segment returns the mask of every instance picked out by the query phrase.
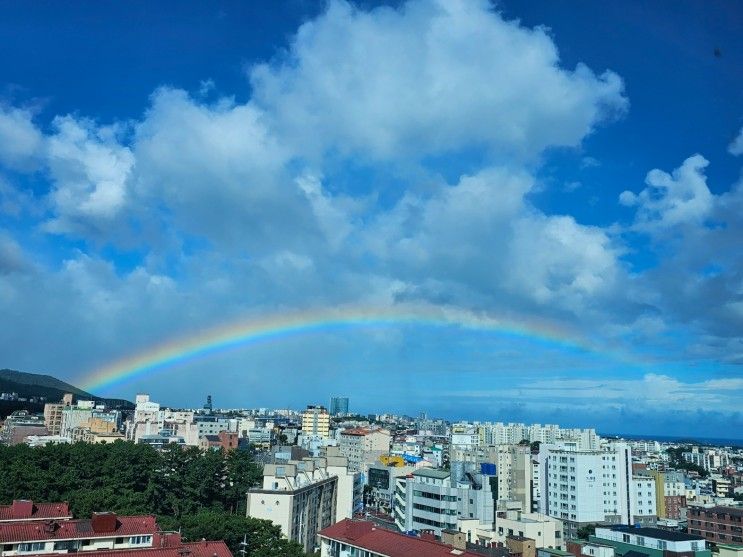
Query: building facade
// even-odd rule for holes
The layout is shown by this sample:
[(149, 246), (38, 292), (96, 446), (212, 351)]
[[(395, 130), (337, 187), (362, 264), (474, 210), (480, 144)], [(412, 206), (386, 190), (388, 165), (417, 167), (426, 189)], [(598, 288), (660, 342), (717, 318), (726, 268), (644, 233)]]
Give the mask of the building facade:
[(717, 544), (743, 544), (743, 508), (717, 506), (712, 508), (690, 507), (687, 512), (687, 526), (689, 534), (701, 536), (708, 541)]
[(329, 437), (330, 421), (330, 416), (326, 408), (322, 406), (317, 406), (309, 405), (302, 413), (302, 434), (308, 436), (316, 436), (324, 438)]
[(345, 415), (349, 413), (349, 397), (332, 397), (330, 403), (330, 412), (331, 416)]

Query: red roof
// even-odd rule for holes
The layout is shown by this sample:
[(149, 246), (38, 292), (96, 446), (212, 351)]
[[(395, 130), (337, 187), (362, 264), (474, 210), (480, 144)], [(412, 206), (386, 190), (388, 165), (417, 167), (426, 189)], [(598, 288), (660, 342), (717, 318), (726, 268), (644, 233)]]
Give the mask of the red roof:
[[(96, 557), (152, 557), (233, 557), (230, 551), (224, 541), (200, 541), (202, 542), (185, 543), (172, 547), (133, 549), (102, 550), (90, 551), (90, 553)], [(48, 556), (50, 554), (24, 554), (24, 557)], [(84, 555), (87, 552), (78, 552)]]
[(93, 520), (89, 519), (77, 520), (63, 520), (10, 522), (0, 523), (0, 543), (6, 543), (51, 540), (100, 538), (152, 534), (158, 533), (155, 517), (151, 515), (141, 515), (139, 516), (114, 516), (112, 523), (114, 528), (96, 531), (93, 527)]
[(41, 503), (35, 504), (29, 500), (14, 500), (12, 505), (0, 505), (0, 522), (15, 520), (40, 520), (56, 518), (71, 518), (69, 507), (67, 502), (50, 503)]
[(424, 555), (428, 557), (481, 557), (480, 555), (470, 552), (456, 549), (440, 542), (411, 536), (376, 527), (373, 522), (344, 519), (344, 520), (322, 530), (318, 535), (323, 538), (327, 538), (335, 540), (390, 557), (418, 557)]

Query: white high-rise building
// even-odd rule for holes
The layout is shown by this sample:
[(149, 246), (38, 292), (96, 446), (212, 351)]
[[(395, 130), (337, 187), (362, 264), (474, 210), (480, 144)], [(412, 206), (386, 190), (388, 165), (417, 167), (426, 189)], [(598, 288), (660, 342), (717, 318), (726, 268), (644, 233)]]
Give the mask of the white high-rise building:
[(655, 481), (652, 477), (633, 477), (631, 449), (626, 443), (609, 444), (602, 450), (586, 451), (559, 445), (543, 445), (538, 456), (541, 485), (540, 511), (563, 521), (569, 537), (574, 536), (577, 528), (583, 525), (598, 523), (609, 524), (653, 524), (656, 518)]

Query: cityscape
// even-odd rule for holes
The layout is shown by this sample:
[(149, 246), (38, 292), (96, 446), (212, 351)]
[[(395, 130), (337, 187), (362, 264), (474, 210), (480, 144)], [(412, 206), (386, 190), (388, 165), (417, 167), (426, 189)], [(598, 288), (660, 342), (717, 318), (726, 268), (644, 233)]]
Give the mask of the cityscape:
[(85, 552), (96, 557), (743, 557), (743, 0), (128, 0), (0, 0), (0, 557), (62, 557)]
[[(216, 409), (210, 394), (201, 408), (168, 408), (145, 394), (137, 394), (133, 407), (111, 407), (67, 394), (58, 402), (45, 402), (42, 414), (18, 409), (6, 418), (0, 431), (0, 440), (9, 447), (100, 446), (134, 445), (156, 453), (188, 452), (219, 455), (241, 454), (252, 469), (252, 485), (246, 483), (232, 510), (276, 527), (273, 535), (296, 545), (282, 549), (286, 554), (355, 555), (478, 555), (559, 557), (593, 555), (625, 555), (629, 551), (652, 557), (658, 552), (709, 557), (712, 544), (719, 553), (734, 556), (743, 552), (743, 445), (712, 446), (694, 441), (672, 442), (604, 437), (592, 428), (566, 428), (553, 424), (449, 421), (425, 415), (355, 414), (350, 396), (331, 396), (327, 404), (308, 404), (304, 409)], [(73, 520), (68, 501), (13, 500), (3, 511), (8, 522), (56, 521), (50, 543), (36, 541), (36, 533), (24, 534), (11, 529), (3, 540), (3, 555), (54, 553), (61, 549), (136, 552), (163, 545), (177, 552), (226, 555), (231, 551), (247, 551), (248, 533), (227, 547), (224, 540), (209, 541), (204, 547), (180, 534), (163, 532), (150, 515), (137, 530), (128, 527), (126, 520), (138, 520), (105, 512), (92, 513), (93, 540), (82, 534), (83, 516)], [(0, 464), (3, 478), (10, 478), (12, 462)], [(4, 489), (15, 497), (20, 488), (4, 480)], [(2, 400), (19, 399), (18, 393), (1, 393)]]

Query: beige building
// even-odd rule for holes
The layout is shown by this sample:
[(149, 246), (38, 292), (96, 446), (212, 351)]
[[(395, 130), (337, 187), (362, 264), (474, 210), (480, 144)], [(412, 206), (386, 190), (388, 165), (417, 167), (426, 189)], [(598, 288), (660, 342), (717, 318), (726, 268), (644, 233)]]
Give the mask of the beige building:
[(326, 408), (322, 406), (318, 406), (308, 405), (305, 411), (302, 412), (302, 431), (303, 435), (312, 436), (316, 436), (325, 438), (329, 437), (330, 423), (330, 416)]
[(564, 549), (563, 525), (561, 521), (540, 513), (523, 513), (515, 509), (504, 510), (497, 510), (494, 525), (481, 523), (477, 520), (463, 519), (458, 520), (458, 529), (466, 534), (468, 542), (481, 544), (498, 543), (508, 545), (509, 537), (512, 541), (524, 538), (532, 540), (535, 548)]
[(47, 403), (44, 407), (44, 417), (45, 425), (51, 436), (52, 435), (60, 435), (62, 428), (62, 423), (63, 409), (72, 405), (73, 395), (68, 393), (63, 396), (62, 402), (58, 403)]
[(280, 527), (283, 535), (289, 539), (300, 543), (308, 553), (317, 547), (317, 533), (338, 521), (352, 516), (355, 510), (360, 510), (363, 486), (360, 473), (348, 472), (348, 460), (340, 455), (336, 447), (328, 447), (328, 456), (291, 461), (284, 464), (268, 464), (264, 466), (262, 487), (250, 489), (247, 495), (247, 516), (267, 520)]
[(383, 429), (371, 430), (360, 428), (343, 430), (339, 435), (339, 447), (342, 455), (348, 457), (349, 469), (356, 471), (361, 471), (365, 472), (369, 465), (374, 463), (383, 455), (389, 453), (392, 438), (389, 432)]

